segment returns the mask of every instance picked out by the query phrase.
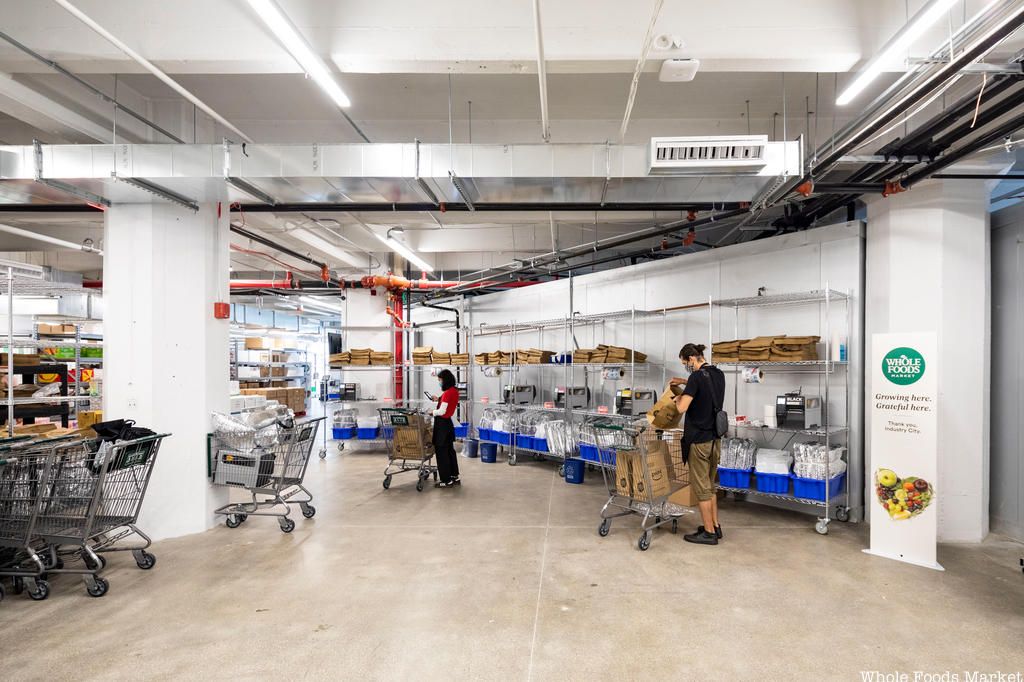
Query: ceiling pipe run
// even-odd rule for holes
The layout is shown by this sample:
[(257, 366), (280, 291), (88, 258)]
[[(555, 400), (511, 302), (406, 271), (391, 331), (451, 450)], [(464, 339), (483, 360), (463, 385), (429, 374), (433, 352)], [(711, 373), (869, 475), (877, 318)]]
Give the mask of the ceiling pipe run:
[(226, 128), (236, 134), (243, 141), (252, 143), (252, 139), (209, 106), (182, 86), (160, 69), (143, 57), (80, 10), (67, 0), (53, 0), (84, 24), (116, 47), (134, 61), (160, 80), (169, 87)]
[(0, 232), (9, 234), (45, 243), (62, 248), (96, 254), (103, 257), (103, 251), (85, 243), (80, 244), (64, 240), (47, 235), (33, 232), (4, 224), (0, 224)]
[(544, 142), (550, 141), (550, 126), (548, 112), (548, 100), (546, 70), (546, 64), (544, 53), (540, 6), (540, 0), (533, 0), (533, 14), (537, 52), (538, 78), (541, 116), (542, 138)]
[[(698, 211), (725, 210), (748, 207), (749, 202), (679, 202), (645, 203), (641, 202), (617, 203), (582, 202), (506, 203), (473, 203), (472, 207), (461, 203), (445, 203), (442, 212), (495, 211), (508, 212), (543, 211), (599, 211), (603, 212), (620, 211)], [(232, 212), (257, 213), (358, 212), (424, 212), (437, 211), (439, 206), (429, 203), (280, 203), (276, 204), (232, 204)]]

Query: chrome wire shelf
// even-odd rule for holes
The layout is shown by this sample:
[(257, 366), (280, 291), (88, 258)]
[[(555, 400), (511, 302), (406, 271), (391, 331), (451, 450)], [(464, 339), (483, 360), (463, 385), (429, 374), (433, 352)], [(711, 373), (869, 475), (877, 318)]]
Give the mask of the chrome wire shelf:
[(827, 300), (834, 301), (843, 301), (847, 299), (847, 294), (839, 291), (828, 289), (830, 290), (822, 290), (748, 297), (714, 300), (710, 301), (713, 306), (739, 308), (818, 303), (823, 303)]

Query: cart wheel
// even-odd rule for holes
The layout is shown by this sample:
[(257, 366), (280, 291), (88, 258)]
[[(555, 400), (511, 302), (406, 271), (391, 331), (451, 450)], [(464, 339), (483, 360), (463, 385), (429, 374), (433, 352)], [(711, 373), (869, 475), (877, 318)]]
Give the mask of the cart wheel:
[(11, 590), (13, 594), (20, 594), (25, 591), (25, 587), (24, 580), (20, 577), (12, 577), (12, 583)]
[(295, 522), (293, 520), (283, 517), (280, 523), (280, 527), (283, 533), (290, 533), (294, 530), (295, 526)]
[(338, 451), (340, 452), (344, 451), (345, 447), (345, 445), (343, 442), (339, 442), (338, 445)]
[(48, 582), (41, 579), (35, 579), (35, 589), (29, 591), (28, 594), (31, 599), (37, 601), (45, 600), (49, 595), (50, 591)]
[(558, 476), (564, 478), (565, 474), (565, 466), (561, 464), (558, 468)]
[(239, 522), (243, 523), (247, 520), (248, 516), (247, 514), (239, 514), (238, 517)]
[(835, 513), (835, 518), (841, 522), (848, 522), (850, 518), (850, 511), (848, 507), (841, 506), (836, 508)]
[(672, 534), (676, 534), (678, 530), (678, 521), (675, 519), (673, 519), (671, 525), (671, 532)]
[(94, 562), (88, 554), (83, 554), (83, 562), (88, 569), (95, 571), (100, 571), (105, 569), (107, 562), (105, 557), (97, 554), (98, 562)]
[(417, 482), (416, 487), (417, 492), (422, 492), (424, 487), (422, 478), (420, 478)]
[(98, 598), (103, 596), (109, 591), (109, 582), (105, 579), (101, 577), (95, 577), (95, 584), (87, 586), (87, 592), (90, 596)]
[(816, 532), (822, 535), (828, 535), (828, 519), (818, 519), (815, 525)]
[(388, 475), (384, 478), (382, 486), (386, 490), (390, 488), (392, 477), (391, 475)]
[(305, 504), (301, 506), (303, 516), (308, 519), (314, 517), (316, 513), (316, 509), (313, 505), (309, 504)]
[(322, 449), (319, 453), (319, 458), (322, 459), (326, 459), (327, 453), (326, 454), (326, 449)]
[(647, 531), (642, 535), (640, 537), (637, 544), (638, 548), (642, 551), (646, 551), (650, 547), (651, 541), (651, 532)]
[(141, 549), (138, 554), (134, 556), (138, 567), (143, 570), (150, 570), (156, 563), (156, 557), (152, 554)]
[(610, 530), (610, 519), (604, 519), (600, 525), (598, 529), (598, 534), (602, 537), (606, 537)]
[(234, 515), (227, 515), (225, 522), (227, 527), (232, 529), (237, 528), (241, 524), (241, 520), (238, 516)]
[(517, 463), (517, 455), (511, 453), (508, 457), (508, 464), (511, 466), (515, 466)]

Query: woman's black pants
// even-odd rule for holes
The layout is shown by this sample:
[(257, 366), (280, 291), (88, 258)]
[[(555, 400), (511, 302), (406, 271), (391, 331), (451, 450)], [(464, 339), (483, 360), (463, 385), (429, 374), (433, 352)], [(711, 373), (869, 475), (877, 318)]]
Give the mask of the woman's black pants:
[(435, 455), (440, 481), (448, 482), (459, 476), (459, 470), (457, 458), (454, 447), (455, 436), (453, 423), (450, 418), (435, 416), (434, 420), (432, 441), (435, 449)]

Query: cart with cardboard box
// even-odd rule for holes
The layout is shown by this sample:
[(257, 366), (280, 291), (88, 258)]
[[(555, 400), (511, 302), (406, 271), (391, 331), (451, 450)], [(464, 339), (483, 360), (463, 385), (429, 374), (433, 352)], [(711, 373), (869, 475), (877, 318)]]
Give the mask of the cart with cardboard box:
[(302, 485), (317, 430), (324, 416), (299, 422), (287, 419), (259, 428), (235, 428), (227, 422), (210, 437), (210, 473), (213, 484), (245, 489), (251, 494), (251, 501), (227, 504), (217, 509), (214, 513), (225, 515), (228, 528), (236, 528), (251, 516), (276, 516), (283, 532), (290, 533), (296, 525), (289, 515), (292, 505), (298, 505), (305, 519), (312, 518), (316, 513), (311, 492)]
[(385, 490), (390, 488), (393, 475), (413, 471), (417, 472), (416, 491), (422, 491), (425, 483), (431, 476), (436, 482), (438, 478), (437, 467), (431, 463), (434, 456), (432, 440), (432, 430), (427, 418), (423, 413), (403, 408), (380, 408), (379, 413), (389, 458), (382, 485)]
[(598, 532), (603, 538), (610, 533), (611, 519), (634, 514), (641, 516), (641, 532), (636, 546), (642, 551), (649, 549), (655, 528), (668, 525), (673, 533), (677, 532), (678, 518), (693, 511), (682, 505), (691, 503), (681, 498), (689, 490), (688, 470), (682, 459), (681, 443), (676, 432), (653, 429), (644, 420), (628, 424), (600, 422), (583, 425), (584, 429), (591, 432), (586, 437), (597, 443), (601, 470), (610, 496), (602, 509)]

